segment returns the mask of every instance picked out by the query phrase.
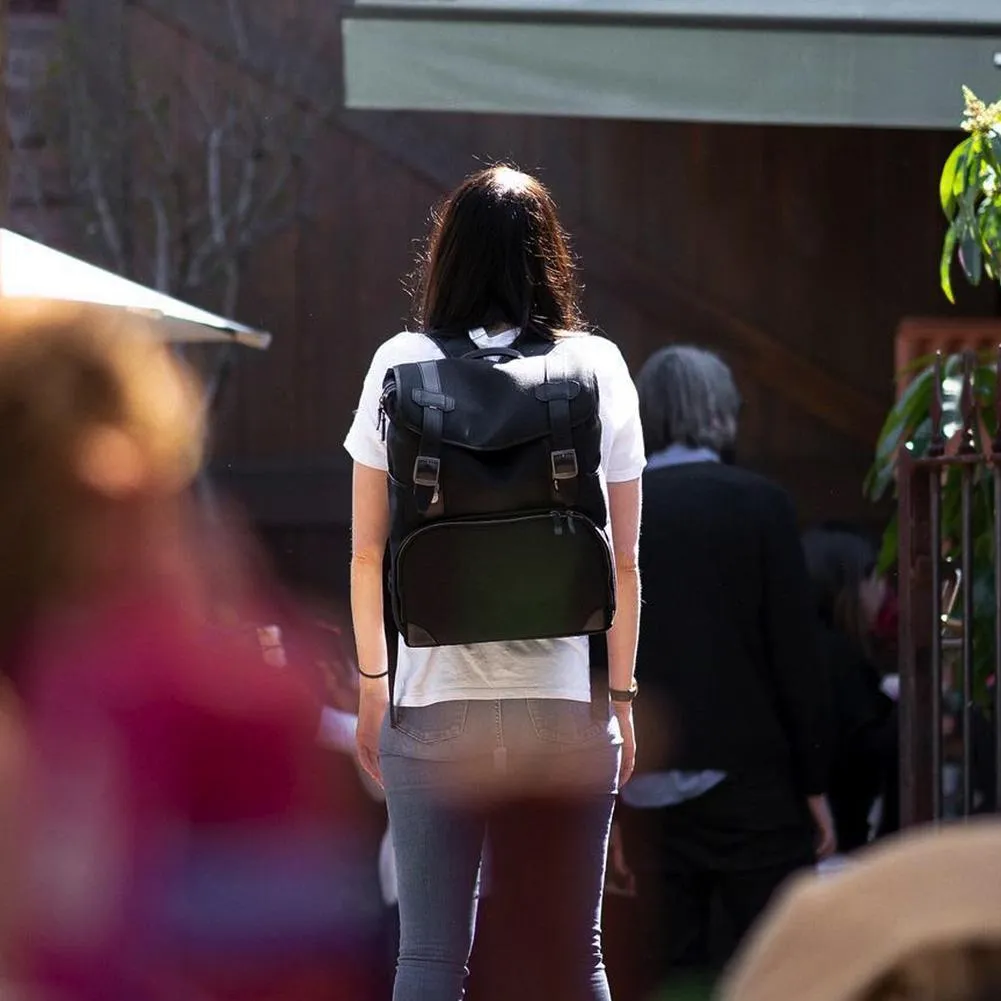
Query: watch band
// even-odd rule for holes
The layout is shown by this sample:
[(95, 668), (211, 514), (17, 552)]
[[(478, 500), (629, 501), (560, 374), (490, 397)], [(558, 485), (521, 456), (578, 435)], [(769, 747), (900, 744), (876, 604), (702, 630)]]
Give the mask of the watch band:
[(632, 703), (635, 699), (638, 693), (638, 685), (635, 679), (628, 690), (622, 690), (610, 688), (608, 689), (610, 701), (622, 703)]

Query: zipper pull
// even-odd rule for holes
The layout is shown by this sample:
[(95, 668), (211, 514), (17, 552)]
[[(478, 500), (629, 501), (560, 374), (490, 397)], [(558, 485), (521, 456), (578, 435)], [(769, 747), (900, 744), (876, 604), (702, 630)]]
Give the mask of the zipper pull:
[(562, 536), (564, 533), (562, 519), (559, 512), (553, 511), (551, 516), (553, 524), (553, 531), (556, 536)]
[(385, 445), (387, 430), (387, 420), (384, 402), (380, 401), (377, 420), (377, 428), (380, 435), (381, 442)]
[(576, 528), (572, 517), (569, 513), (565, 515), (568, 530), (571, 535), (576, 535)]

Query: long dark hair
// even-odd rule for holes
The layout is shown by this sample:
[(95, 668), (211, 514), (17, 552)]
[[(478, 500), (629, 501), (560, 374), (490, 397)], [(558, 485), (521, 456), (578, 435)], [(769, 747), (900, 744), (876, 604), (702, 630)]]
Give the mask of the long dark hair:
[(462, 334), (470, 329), (504, 324), (555, 338), (560, 332), (582, 330), (574, 262), (552, 198), (542, 182), (507, 165), (497, 165), (470, 175), (448, 198), (435, 213), (416, 293), (417, 319), (423, 330)]
[(869, 645), (868, 628), (861, 605), (860, 585), (874, 573), (877, 557), (874, 546), (862, 536), (850, 531), (817, 528), (807, 531), (803, 537), (804, 554), (811, 579), (817, 611), (820, 617), (827, 625), (848, 635), (866, 651)]

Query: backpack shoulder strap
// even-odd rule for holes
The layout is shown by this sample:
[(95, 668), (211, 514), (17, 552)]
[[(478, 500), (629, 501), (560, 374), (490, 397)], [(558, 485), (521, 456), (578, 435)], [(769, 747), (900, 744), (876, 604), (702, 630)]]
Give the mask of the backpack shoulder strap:
[(442, 351), (446, 358), (460, 358), (478, 347), (467, 334), (460, 334), (425, 332), (425, 336), (430, 340)]
[(556, 346), (557, 342), (551, 338), (542, 336), (531, 326), (523, 328), (511, 346), (526, 356), (540, 356), (548, 354)]
[(577, 500), (579, 471), (576, 450), (574, 445), (570, 411), (571, 388), (568, 379), (566, 361), (562, 351), (550, 349), (545, 356), (545, 381), (535, 394), (546, 402), (548, 409), (552, 449), (550, 459), (554, 500), (568, 507), (573, 507)]
[(418, 451), (413, 472), (415, 503), (420, 514), (426, 514), (438, 495), (440, 472), (440, 459), (444, 416), (443, 410), (455, 405), (443, 395), (438, 368), (434, 361), (418, 362), (418, 370), (425, 400), (421, 403), (422, 423)]

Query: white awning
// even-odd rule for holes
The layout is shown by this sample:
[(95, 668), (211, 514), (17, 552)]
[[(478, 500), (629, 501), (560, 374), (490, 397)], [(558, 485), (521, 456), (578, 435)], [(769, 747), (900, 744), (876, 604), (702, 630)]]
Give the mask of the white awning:
[(842, 126), (956, 128), (962, 116), (961, 86), (966, 83), (988, 101), (1001, 94), (1001, 0), (565, 0), (358, 0), (344, 23), (345, 99), (348, 108), (471, 112)]
[(152, 318), (168, 340), (179, 343), (235, 343), (258, 349), (268, 349), (272, 335), (239, 324), (153, 290), (5, 229), (0, 229), (0, 296), (11, 298), (49, 299), (92, 303), (134, 310)]

